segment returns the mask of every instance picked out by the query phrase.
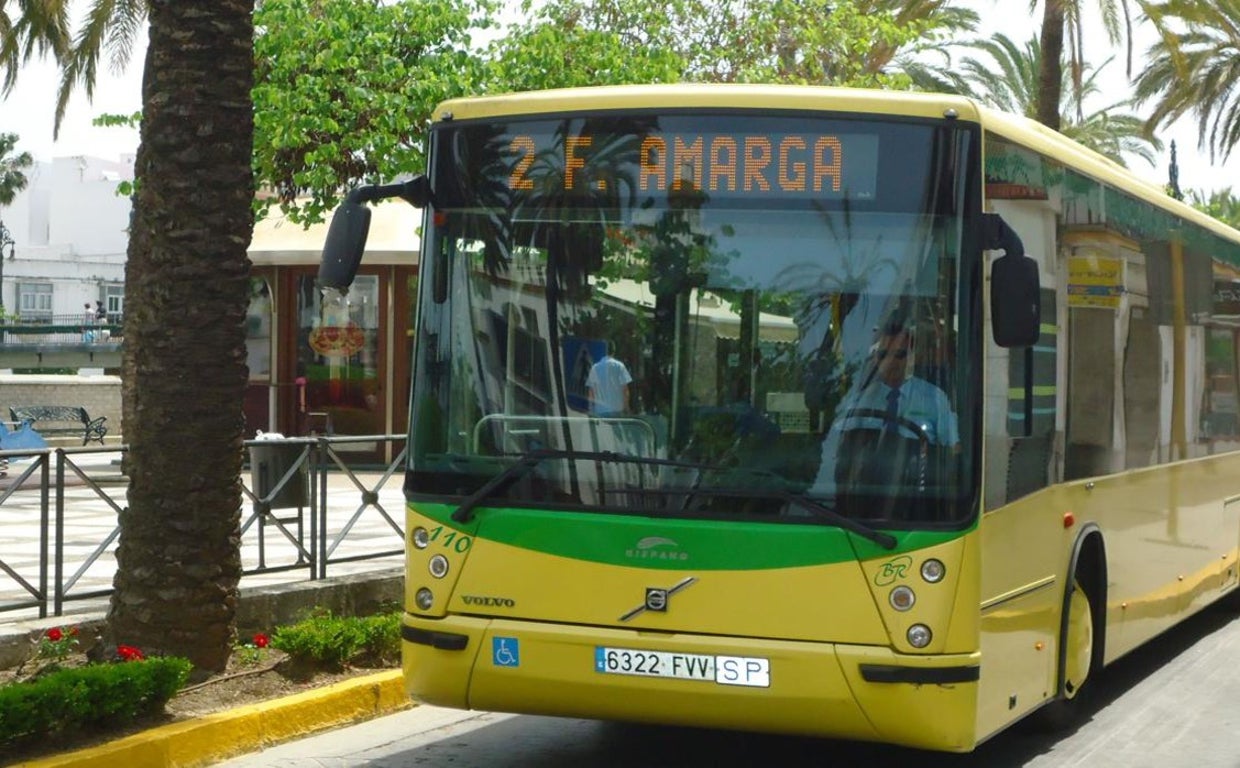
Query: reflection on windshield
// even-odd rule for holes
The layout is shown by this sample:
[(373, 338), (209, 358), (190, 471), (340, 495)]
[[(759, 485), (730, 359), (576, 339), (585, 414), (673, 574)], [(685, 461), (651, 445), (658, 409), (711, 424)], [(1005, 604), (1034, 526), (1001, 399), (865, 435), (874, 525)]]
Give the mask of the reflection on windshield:
[[(910, 167), (903, 179), (923, 194), (915, 210), (885, 210), (880, 185), (876, 204), (788, 205), (736, 205), (688, 184), (656, 201), (644, 198), (620, 161), (601, 169), (585, 161), (573, 171), (595, 180), (593, 196), (569, 193), (556, 153), (531, 158), (518, 177), (546, 194), (505, 194), (512, 170), (480, 148), (513, 143), (496, 132), (456, 152), (458, 180), (475, 204), (439, 208), (427, 236), (423, 286), (442, 285), (441, 302), (424, 295), (416, 351), (410, 488), (414, 493), (469, 496), (531, 452), (558, 452), (515, 475), (493, 497), (506, 503), (624, 510), (673, 515), (744, 516), (805, 521), (800, 494), (854, 519), (950, 522), (971, 471), (959, 421), (965, 387), (960, 387), (962, 320), (958, 287), (962, 200), (939, 198), (961, 185), (939, 183), (931, 157), (921, 157), (922, 181)], [(636, 148), (618, 139), (608, 145), (617, 156)], [(610, 453), (650, 461), (605, 461)]]

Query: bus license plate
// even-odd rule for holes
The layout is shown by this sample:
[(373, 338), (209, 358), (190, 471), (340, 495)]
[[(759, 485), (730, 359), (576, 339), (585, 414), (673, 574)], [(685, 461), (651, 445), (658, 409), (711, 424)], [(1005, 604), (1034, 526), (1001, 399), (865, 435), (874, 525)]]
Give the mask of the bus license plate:
[(595, 668), (597, 672), (605, 673), (714, 682), (718, 684), (754, 687), (770, 687), (770, 668), (768, 658), (705, 655), (620, 648), (596, 647)]

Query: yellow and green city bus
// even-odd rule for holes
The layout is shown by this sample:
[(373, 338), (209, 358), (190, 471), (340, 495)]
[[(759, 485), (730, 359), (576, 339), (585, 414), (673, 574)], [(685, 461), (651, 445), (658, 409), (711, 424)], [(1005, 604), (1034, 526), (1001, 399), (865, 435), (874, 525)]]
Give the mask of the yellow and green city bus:
[(425, 177), (356, 190), (336, 214), (319, 279), (339, 303), (361, 258), (370, 201), (398, 195), (423, 208), (406, 488), (408, 503), (403, 665), (409, 693), (422, 702), (460, 708), (817, 735), (964, 752), (1034, 711), (1068, 717), (1103, 667), (1238, 586), (1240, 467), (1236, 353), (1240, 315), (1240, 235), (1053, 132), (959, 97), (810, 87), (677, 85), (594, 88), (451, 100), (434, 113)]

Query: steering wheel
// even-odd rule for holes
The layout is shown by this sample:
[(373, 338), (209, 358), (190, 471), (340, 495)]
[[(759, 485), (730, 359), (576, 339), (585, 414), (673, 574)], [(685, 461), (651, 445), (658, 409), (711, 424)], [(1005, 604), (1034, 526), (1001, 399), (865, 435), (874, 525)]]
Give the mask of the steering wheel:
[(844, 422), (856, 418), (873, 418), (882, 421), (884, 426), (880, 428), (865, 426), (842, 426), (840, 430), (848, 432), (864, 430), (879, 431), (884, 431), (889, 424), (906, 429), (914, 435), (919, 442), (926, 444), (931, 442), (927, 427), (902, 416), (890, 414), (886, 410), (877, 409), (861, 408), (846, 411), (841, 417)]

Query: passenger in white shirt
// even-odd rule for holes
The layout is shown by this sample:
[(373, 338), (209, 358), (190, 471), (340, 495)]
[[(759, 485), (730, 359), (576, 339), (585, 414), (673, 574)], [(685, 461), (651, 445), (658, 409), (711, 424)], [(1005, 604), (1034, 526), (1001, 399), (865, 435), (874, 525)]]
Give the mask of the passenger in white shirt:
[(627, 413), (629, 409), (629, 385), (633, 380), (625, 364), (611, 356), (610, 349), (606, 349), (602, 358), (591, 367), (586, 382), (589, 397), (591, 413), (598, 416), (613, 416)]

